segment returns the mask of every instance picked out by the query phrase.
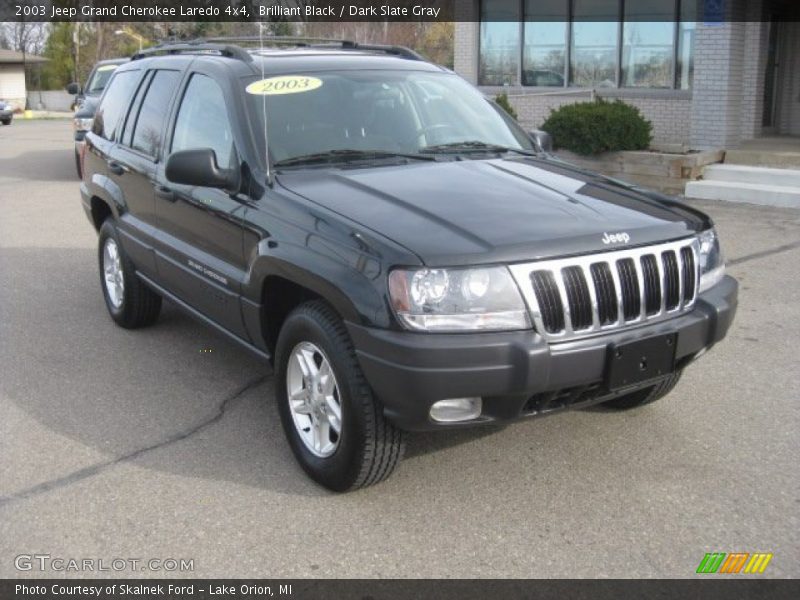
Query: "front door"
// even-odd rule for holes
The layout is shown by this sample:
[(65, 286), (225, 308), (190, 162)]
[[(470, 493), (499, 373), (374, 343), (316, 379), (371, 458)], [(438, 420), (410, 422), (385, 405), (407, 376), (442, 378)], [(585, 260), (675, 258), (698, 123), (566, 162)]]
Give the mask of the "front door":
[[(242, 247), (242, 217), (245, 206), (236, 196), (225, 190), (176, 184), (166, 180), (164, 163), (158, 165), (155, 203), (157, 228), (156, 259), (160, 283), (193, 308), (231, 332), (248, 339), (242, 321), (239, 299), (246, 268)], [(225, 168), (234, 166), (238, 161), (228, 107), (223, 89), (213, 78), (196, 72), (188, 80), (177, 113), (169, 152), (210, 147), (215, 152), (218, 165)]]

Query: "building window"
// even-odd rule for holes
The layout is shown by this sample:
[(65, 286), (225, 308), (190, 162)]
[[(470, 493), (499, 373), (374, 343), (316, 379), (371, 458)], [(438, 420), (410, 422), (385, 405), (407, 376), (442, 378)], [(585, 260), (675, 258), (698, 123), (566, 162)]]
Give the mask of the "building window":
[(673, 68), (674, 60), (675, 30), (676, 25), (674, 21), (675, 4), (674, 0), (640, 0), (636, 2), (624, 2), (623, 44), (621, 74), (623, 87), (671, 88), (674, 82)]
[(518, 80), (520, 45), (520, 0), (490, 0), (482, 2), (481, 9), (480, 46), (480, 83), (484, 85), (515, 85)]
[(523, 34), (524, 41), (522, 61), (522, 84), (529, 86), (551, 86), (564, 87), (565, 79), (568, 33), (568, 8), (564, 0), (525, 0), (524, 10), (525, 18)]
[(690, 89), (692, 84), (694, 73), (694, 46), (696, 23), (696, 13), (697, 5), (696, 0), (680, 0), (680, 21), (678, 25), (678, 47), (676, 67), (676, 84), (679, 89)]
[(620, 5), (619, 0), (572, 0), (572, 26), (570, 80), (570, 85), (582, 87), (615, 87), (617, 83), (617, 72), (619, 29), (619, 13)]
[(479, 83), (483, 85), (516, 85), (550, 87), (621, 87), (690, 89), (693, 76), (693, 58), (695, 25), (694, 0), (482, 0), (480, 14)]

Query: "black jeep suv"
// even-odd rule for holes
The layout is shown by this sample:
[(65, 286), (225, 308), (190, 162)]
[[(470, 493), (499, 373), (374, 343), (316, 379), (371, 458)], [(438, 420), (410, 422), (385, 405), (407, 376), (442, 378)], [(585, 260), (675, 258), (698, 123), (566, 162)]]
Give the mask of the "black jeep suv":
[(510, 420), (601, 403), (617, 408), (640, 407), (669, 393), (687, 365), (725, 336), (736, 310), (737, 283), (725, 274), (717, 236), (708, 216), (673, 199), (575, 168), (543, 152), (542, 137), (527, 133), (463, 79), (405, 49), (342, 43), (256, 49), (210, 42), (157, 47), (118, 67), (102, 99), (87, 143), (82, 198), (85, 211), (99, 233), (99, 263), (103, 294), (113, 320), (133, 329), (155, 322), (164, 297), (273, 364), (279, 413), (292, 451), (312, 478), (333, 490), (349, 490), (384, 480), (402, 457), (404, 430), (440, 429)]

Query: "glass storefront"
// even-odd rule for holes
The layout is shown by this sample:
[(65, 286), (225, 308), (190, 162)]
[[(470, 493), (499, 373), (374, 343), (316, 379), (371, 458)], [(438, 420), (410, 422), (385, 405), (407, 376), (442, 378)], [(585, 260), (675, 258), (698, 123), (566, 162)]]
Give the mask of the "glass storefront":
[(635, 2), (618, 0), (481, 0), (479, 83), (483, 85), (516, 85), (550, 87), (614, 87), (687, 89), (691, 87), (693, 68), (694, 24), (693, 0), (639, 0)]

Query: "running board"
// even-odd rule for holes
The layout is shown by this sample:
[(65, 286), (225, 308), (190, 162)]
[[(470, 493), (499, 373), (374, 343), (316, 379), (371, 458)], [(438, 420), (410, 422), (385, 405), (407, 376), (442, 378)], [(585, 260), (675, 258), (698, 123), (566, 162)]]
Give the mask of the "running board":
[(239, 337), (226, 329), (176, 296), (159, 285), (145, 275), (137, 271), (136, 274), (141, 280), (158, 293), (175, 304), (188, 314), (203, 323), (209, 326), (229, 339), (235, 342), (259, 357), (268, 361), (271, 361), (271, 355)]

